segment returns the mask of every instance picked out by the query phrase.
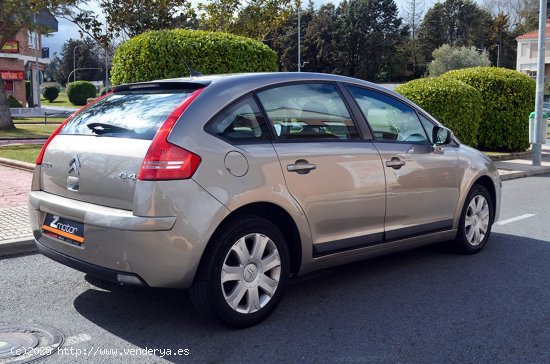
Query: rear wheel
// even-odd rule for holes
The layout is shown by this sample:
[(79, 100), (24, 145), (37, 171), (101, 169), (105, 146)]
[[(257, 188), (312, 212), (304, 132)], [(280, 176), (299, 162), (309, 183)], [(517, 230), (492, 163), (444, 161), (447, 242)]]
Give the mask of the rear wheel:
[(455, 241), (455, 247), (461, 252), (467, 254), (472, 254), (481, 251), (488, 241), (494, 217), (494, 211), (492, 199), (489, 193), (485, 187), (480, 185), (475, 185), (468, 194), (461, 214), (459, 227)]
[(276, 307), (283, 295), (289, 275), (289, 258), (287, 245), (283, 235), (275, 225), (265, 219), (254, 217), (244, 217), (227, 224), (216, 233), (205, 252), (194, 282), (190, 290), (192, 299), (196, 307), (208, 316), (218, 319), (232, 327), (241, 328), (252, 326), (266, 319)]

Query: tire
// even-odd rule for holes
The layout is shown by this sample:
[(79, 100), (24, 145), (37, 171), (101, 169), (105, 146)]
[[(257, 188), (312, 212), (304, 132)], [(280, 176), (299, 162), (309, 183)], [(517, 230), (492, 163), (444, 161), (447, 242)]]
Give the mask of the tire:
[(218, 320), (234, 328), (246, 328), (257, 324), (266, 319), (274, 310), (280, 301), (286, 288), (290, 269), (290, 262), (287, 244), (284, 236), (276, 225), (265, 219), (251, 216), (244, 216), (233, 219), (223, 226), (212, 238), (204, 254), (190, 291), (191, 298), (196, 308), (208, 317)]
[(472, 254), (480, 252), (488, 242), (494, 218), (494, 206), (491, 196), (486, 188), (480, 185), (474, 185), (468, 194), (461, 213), (458, 231), (454, 243), (455, 248), (461, 253), (466, 254)]

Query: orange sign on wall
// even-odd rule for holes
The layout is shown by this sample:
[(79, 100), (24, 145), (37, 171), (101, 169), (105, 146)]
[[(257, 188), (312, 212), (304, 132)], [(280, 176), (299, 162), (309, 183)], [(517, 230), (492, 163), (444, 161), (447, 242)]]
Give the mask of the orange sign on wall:
[(0, 50), (1, 53), (19, 53), (19, 42), (15, 40), (11, 41), (7, 41), (4, 45)]
[(25, 72), (23, 71), (0, 70), (0, 77), (4, 80), (9, 80), (14, 81), (25, 80)]

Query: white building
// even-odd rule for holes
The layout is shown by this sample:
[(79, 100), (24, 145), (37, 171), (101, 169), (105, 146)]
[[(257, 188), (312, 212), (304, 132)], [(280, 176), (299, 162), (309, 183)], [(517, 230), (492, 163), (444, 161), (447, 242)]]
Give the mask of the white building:
[[(517, 37), (516, 39), (518, 43), (517, 50), (517, 56), (516, 69), (521, 72), (525, 73), (532, 77), (536, 77), (537, 69), (538, 45), (538, 30)], [(550, 78), (550, 18), (546, 24), (545, 60), (545, 76)]]

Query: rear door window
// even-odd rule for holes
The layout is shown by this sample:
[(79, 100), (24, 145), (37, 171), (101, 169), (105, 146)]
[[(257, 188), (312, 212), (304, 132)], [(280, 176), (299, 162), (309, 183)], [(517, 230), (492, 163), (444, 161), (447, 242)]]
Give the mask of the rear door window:
[(337, 140), (342, 141), (360, 138), (358, 131), (337, 89), (334, 84), (314, 83), (310, 84), (298, 84), (278, 87), (257, 93), (258, 97), (274, 129), (278, 139), (325, 140)]
[(86, 108), (75, 116), (65, 125), (60, 134), (69, 135), (90, 135), (151, 140), (158, 129), (168, 117), (194, 90), (178, 90), (174, 92), (136, 93), (115, 93)]

